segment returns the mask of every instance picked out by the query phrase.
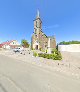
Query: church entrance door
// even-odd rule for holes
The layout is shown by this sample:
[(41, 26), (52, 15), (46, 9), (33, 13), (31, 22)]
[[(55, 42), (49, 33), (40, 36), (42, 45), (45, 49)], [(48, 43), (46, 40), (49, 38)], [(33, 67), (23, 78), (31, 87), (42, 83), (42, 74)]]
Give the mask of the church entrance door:
[(38, 50), (38, 45), (36, 45), (36, 50)]

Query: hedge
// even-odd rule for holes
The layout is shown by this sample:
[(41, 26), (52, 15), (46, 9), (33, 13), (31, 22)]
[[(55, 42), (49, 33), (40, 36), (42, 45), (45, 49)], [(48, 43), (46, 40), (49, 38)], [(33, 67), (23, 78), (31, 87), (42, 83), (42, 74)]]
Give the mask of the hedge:
[(35, 56), (36, 58), (36, 56), (45, 58), (50, 59), (57, 60), (61, 60), (62, 58), (61, 54), (57, 49), (53, 49), (52, 52), (52, 54), (43, 53), (39, 53), (33, 52), (33, 56)]

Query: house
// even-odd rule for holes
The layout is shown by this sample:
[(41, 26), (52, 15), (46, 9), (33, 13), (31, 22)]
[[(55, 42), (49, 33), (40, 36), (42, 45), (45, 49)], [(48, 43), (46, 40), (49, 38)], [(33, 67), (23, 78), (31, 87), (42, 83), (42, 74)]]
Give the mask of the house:
[(38, 10), (37, 15), (37, 16), (35, 20), (34, 21), (34, 30), (31, 41), (31, 48), (37, 50), (41, 50), (39, 49), (45, 50), (49, 50), (47, 51), (51, 52), (51, 49), (56, 48), (56, 40), (54, 36), (47, 36), (42, 30), (42, 23), (39, 12)]
[(11, 41), (7, 41), (0, 44), (0, 48), (6, 49), (10, 49), (15, 48), (20, 46), (20, 45), (17, 40), (9, 40)]

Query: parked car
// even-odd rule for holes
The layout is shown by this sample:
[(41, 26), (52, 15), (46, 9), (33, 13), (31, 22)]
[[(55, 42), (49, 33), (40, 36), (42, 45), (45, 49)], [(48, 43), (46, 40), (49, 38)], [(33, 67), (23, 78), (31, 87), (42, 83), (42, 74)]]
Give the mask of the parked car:
[(13, 49), (14, 52), (17, 53), (15, 52), (19, 52), (23, 51), (23, 48), (22, 47), (20, 47)]

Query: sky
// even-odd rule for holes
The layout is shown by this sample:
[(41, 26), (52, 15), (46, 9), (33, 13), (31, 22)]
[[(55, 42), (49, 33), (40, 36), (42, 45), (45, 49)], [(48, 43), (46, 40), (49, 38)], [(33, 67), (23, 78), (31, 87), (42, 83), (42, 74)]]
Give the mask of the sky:
[(0, 0), (0, 43), (9, 40), (18, 40), (19, 42), (20, 43), (22, 39), (25, 39), (31, 42), (31, 37), (33, 33), (34, 29), (34, 27), (33, 22), (36, 17), (37, 11), (38, 10), (40, 11), (40, 15), (42, 22), (42, 29), (44, 33), (48, 36), (52, 36), (55, 35), (57, 43), (61, 42), (62, 41), (69, 41), (76, 40), (80, 41), (80, 0)]

